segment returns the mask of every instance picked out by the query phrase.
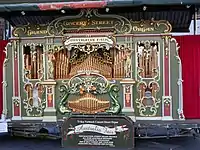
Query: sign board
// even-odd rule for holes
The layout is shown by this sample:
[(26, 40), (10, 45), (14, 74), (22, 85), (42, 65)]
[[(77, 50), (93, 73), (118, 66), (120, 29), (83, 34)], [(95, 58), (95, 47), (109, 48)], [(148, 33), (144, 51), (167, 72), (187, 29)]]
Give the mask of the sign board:
[(77, 116), (73, 116), (66, 120), (65, 121), (63, 125), (62, 132), (62, 143), (63, 147), (67, 148), (80, 147), (84, 148), (85, 147), (113, 148), (124, 148), (128, 149), (134, 147), (134, 125), (131, 119), (127, 117), (123, 116), (107, 116), (99, 115), (85, 116), (79, 115)]
[(0, 122), (0, 133), (7, 133), (8, 131), (8, 126), (7, 122)]
[[(167, 21), (163, 20), (160, 20), (156, 21), (152, 19), (150, 20), (132, 21), (124, 17), (119, 15), (99, 14), (98, 10), (94, 9), (95, 10), (81, 10), (79, 14), (78, 15), (70, 16), (66, 16), (57, 18), (51, 21), (51, 23), (45, 24), (44, 25), (38, 24), (37, 25), (33, 24), (29, 24), (25, 26), (21, 26), (13, 28), (13, 36), (16, 37), (38, 37), (43, 36), (41, 37), (48, 36), (63, 36), (74, 33), (82, 33), (94, 31), (97, 33), (100, 32), (111, 32), (117, 34), (154, 34), (167, 33), (171, 32), (172, 28), (171, 24)], [(111, 43), (110, 39), (108, 42)], [(75, 39), (71, 39), (69, 40), (73, 40)], [(73, 41), (69, 41), (67, 42), (71, 42)]]

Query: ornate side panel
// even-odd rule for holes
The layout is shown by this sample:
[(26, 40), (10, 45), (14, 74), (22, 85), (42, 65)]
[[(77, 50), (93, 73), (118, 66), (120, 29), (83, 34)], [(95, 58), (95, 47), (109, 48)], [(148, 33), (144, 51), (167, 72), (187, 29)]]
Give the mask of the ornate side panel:
[(135, 41), (135, 70), (136, 70), (135, 74), (135, 78), (137, 82), (137, 85), (135, 90), (137, 91), (135, 103), (136, 115), (139, 120), (139, 117), (161, 117), (161, 111), (162, 89), (162, 57), (161, 57), (163, 53), (162, 50), (162, 43), (161, 38), (154, 37), (154, 39), (150, 38), (138, 37)]
[(12, 106), (12, 120), (21, 120), (22, 113), (21, 112), (22, 104), (21, 106), (21, 101), (20, 84), (20, 77), (19, 73), (20, 59), (19, 52), (20, 54), (20, 40), (18, 39), (16, 39), (12, 41), (12, 54), (13, 70), (13, 89)]
[(22, 109), (24, 120), (27, 116), (29, 120), (31, 116), (32, 117), (42, 117), (43, 115), (43, 111), (46, 106), (45, 91), (45, 86), (41, 83), (44, 79), (45, 61), (45, 48), (44, 44), (37, 44), (37, 41), (30, 43), (27, 42), (29, 41), (24, 41), (21, 45), (21, 61), (22, 82), (23, 84), (22, 89), (24, 94), (23, 95), (23, 107)]

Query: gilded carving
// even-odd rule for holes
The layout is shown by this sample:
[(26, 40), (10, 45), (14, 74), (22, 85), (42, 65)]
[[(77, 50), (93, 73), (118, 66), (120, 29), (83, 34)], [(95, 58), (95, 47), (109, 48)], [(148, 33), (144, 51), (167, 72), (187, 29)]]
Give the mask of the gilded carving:
[[(65, 113), (74, 112), (90, 114), (94, 114), (100, 112), (115, 113), (113, 114), (119, 113), (121, 107), (120, 106), (118, 100), (118, 96), (119, 88), (115, 85), (110, 84), (107, 79), (103, 76), (99, 74), (92, 71), (82, 71), (84, 72), (80, 72), (76, 75), (70, 79), (68, 83), (61, 86), (60, 91), (64, 94), (62, 99), (60, 100), (59, 107), (60, 112), (64, 114)], [(110, 98), (112, 102), (111, 104), (109, 98)]]
[(15, 106), (18, 107), (20, 106), (20, 99), (18, 98), (13, 98), (12, 101)]
[(136, 100), (136, 104), (139, 111), (139, 115), (145, 117), (153, 117), (157, 115), (158, 109), (160, 106), (161, 101), (160, 98), (157, 97), (157, 93), (158, 93), (160, 89), (159, 84), (155, 81), (151, 81), (147, 84), (148, 83), (144, 81), (140, 81), (137, 85), (138, 98)]
[(132, 52), (134, 51), (129, 50), (131, 49), (125, 48), (124, 53), (124, 57), (125, 63), (124, 67), (125, 71), (125, 78), (131, 78), (132, 68)]
[(29, 116), (42, 116), (43, 112), (44, 109), (46, 105), (46, 101), (44, 97), (43, 98), (44, 90), (44, 86), (38, 82), (34, 84), (29, 82), (24, 85), (24, 89), (26, 93), (26, 98), (23, 100), (24, 108), (26, 111), (26, 115)]
[(32, 37), (36, 36), (40, 36), (43, 35), (41, 36), (47, 35), (48, 31), (47, 33), (47, 26), (45, 25), (31, 25), (29, 24), (25, 26), (15, 27), (13, 30), (13, 36), (17, 37), (26, 36)]
[(133, 33), (168, 33), (172, 31), (172, 27), (170, 23), (168, 21), (164, 20), (160, 20), (156, 21), (152, 18), (151, 20), (147, 20), (135, 21), (131, 21), (132, 25)]
[(169, 52), (169, 45), (171, 37), (172, 36), (163, 36), (164, 44), (164, 48), (165, 56), (168, 56)]
[(162, 20), (155, 21), (154, 19), (148, 20), (135, 21), (131, 21), (123, 16), (111, 14), (99, 14), (98, 10), (96, 9), (82, 9), (78, 15), (61, 17), (54, 20), (49, 24), (43, 25), (31, 25), (29, 24), (25, 26), (21, 26), (14, 28), (13, 33), (14, 37), (26, 36), (30, 37), (43, 36), (49, 36), (47, 35), (55, 36), (59, 36), (64, 35), (70, 33), (77, 33), (84, 30), (84, 31), (88, 31), (92, 30), (97, 31), (109, 31), (114, 32), (118, 34), (127, 34), (131, 33), (135, 34), (140, 33), (138, 34), (145, 33), (167, 33), (171, 32), (172, 28), (171, 24), (168, 21)]
[(48, 62), (47, 60), (48, 68), (48, 79), (54, 79), (54, 65), (55, 57), (52, 51), (50, 50), (49, 49), (47, 56)]
[(132, 30), (130, 21), (128, 19), (118, 15), (106, 15), (100, 14), (99, 15), (98, 10), (94, 9), (90, 10), (81, 10), (80, 14), (79, 14), (76, 16), (67, 16), (56, 19), (50, 23), (47, 29), (49, 35), (62, 35), (70, 31), (75, 30), (76, 32), (82, 30), (92, 29), (97, 30), (102, 29), (113, 29), (118, 33), (124, 34), (126, 33), (130, 33), (131, 31)]
[(29, 80), (38, 79), (36, 80), (41, 80), (44, 76), (43, 71), (44, 73), (44, 68), (43, 59), (44, 61), (43, 45), (31, 43), (32, 44), (27, 44), (23, 46), (23, 69), (25, 82)]
[(139, 41), (137, 44), (137, 49), (136, 54), (137, 58), (136, 65), (137, 70), (137, 74), (136, 78), (139, 78), (139, 80), (141, 79), (150, 78), (159, 80), (159, 60), (159, 51), (158, 42), (154, 41), (150, 41), (149, 40), (145, 41)]

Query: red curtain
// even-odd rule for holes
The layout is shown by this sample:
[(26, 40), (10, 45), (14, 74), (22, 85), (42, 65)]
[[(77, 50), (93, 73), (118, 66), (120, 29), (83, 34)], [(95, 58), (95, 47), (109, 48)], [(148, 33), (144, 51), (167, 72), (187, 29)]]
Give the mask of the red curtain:
[[(3, 64), (5, 56), (4, 49), (5, 51), (5, 46), (7, 45), (8, 41), (6, 40), (0, 40), (0, 85), (1, 83), (0, 90), (0, 114), (2, 114), (3, 104), (3, 89), (1, 88), (3, 88), (2, 84), (3, 78)], [(0, 117), (1, 119), (1, 115)]]
[(180, 56), (182, 61), (183, 81), (183, 98), (184, 108), (184, 112), (186, 119), (193, 119), (200, 118), (200, 36), (196, 36), (192, 35), (194, 36), (183, 36), (175, 37), (180, 46)]

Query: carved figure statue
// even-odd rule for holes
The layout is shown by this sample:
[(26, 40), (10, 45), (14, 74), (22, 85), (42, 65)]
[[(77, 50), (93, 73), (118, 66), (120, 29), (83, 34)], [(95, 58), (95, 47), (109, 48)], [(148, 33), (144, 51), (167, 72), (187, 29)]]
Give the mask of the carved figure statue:
[(48, 54), (48, 77), (49, 79), (53, 79), (54, 77), (54, 63), (53, 63), (55, 59), (55, 57), (52, 51), (49, 51)]
[(124, 65), (125, 69), (125, 76), (126, 78), (130, 78), (131, 76), (131, 55), (133, 51), (129, 50), (131, 49), (125, 48), (124, 53), (125, 51), (123, 59), (125, 60), (125, 67)]
[(39, 99), (38, 94), (38, 90), (39, 89), (35, 88), (33, 90), (33, 105), (34, 107), (38, 107), (39, 105)]

